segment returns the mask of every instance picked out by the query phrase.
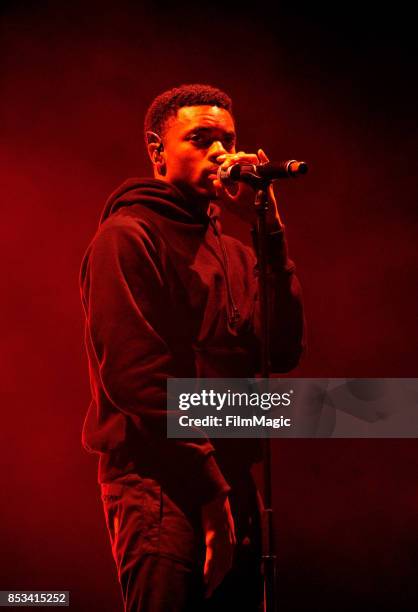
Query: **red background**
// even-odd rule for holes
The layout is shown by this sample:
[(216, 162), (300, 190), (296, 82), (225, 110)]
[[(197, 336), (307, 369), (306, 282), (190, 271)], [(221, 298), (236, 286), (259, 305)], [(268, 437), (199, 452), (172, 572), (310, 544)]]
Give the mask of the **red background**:
[[(304, 291), (309, 331), (309, 352), (294, 376), (417, 377), (417, 286), (416, 69), (413, 58), (413, 29), (408, 17), (353, 4), (336, 7), (318, 2), (311, 16), (300, 2), (295, 9), (258, 3), (248, 12), (236, 4), (215, 8), (125, 3), (38, 3), (35, 9), (18, 2), (4, 4), (1, 27), (0, 167), (2, 204), (3, 324), (1, 382), (3, 415), (0, 436), (2, 461), (0, 589), (70, 589), (73, 610), (120, 610), (119, 594), (96, 484), (96, 460), (81, 450), (80, 431), (89, 395), (77, 277), (81, 257), (95, 230), (106, 196), (126, 177), (150, 173), (143, 148), (142, 121), (147, 106), (157, 93), (184, 82), (208, 82), (225, 89), (235, 102), (240, 148), (251, 152), (261, 145), (272, 159), (305, 158), (311, 169), (306, 178), (279, 187), (291, 251)], [(414, 594), (418, 564), (418, 447), (415, 440), (330, 440), (277, 440), (274, 445), (274, 489), (278, 524), (280, 599), (283, 612), (305, 610), (416, 609), (418, 598)], [(248, 232), (238, 226), (239, 235), (248, 242)], [(237, 227), (226, 217), (224, 230)]]

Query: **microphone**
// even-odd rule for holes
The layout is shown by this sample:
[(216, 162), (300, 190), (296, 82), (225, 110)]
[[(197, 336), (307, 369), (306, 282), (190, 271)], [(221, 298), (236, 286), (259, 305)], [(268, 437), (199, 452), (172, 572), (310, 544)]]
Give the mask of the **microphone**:
[(239, 181), (250, 182), (254, 179), (260, 179), (264, 181), (271, 181), (281, 179), (296, 178), (307, 173), (308, 169), (306, 162), (294, 160), (279, 162), (268, 162), (260, 164), (234, 164), (225, 169), (220, 166), (218, 170), (218, 180), (223, 181)]

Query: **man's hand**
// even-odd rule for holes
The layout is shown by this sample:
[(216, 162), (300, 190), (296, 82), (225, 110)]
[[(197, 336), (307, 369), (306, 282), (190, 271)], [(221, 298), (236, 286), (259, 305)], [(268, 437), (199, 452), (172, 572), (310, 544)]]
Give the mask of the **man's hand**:
[[(242, 182), (232, 182), (227, 185), (215, 178), (213, 182), (216, 192), (216, 202), (220, 205), (234, 214), (238, 215), (240, 219), (255, 226), (257, 220), (257, 215), (254, 204), (255, 196), (255, 190), (250, 186)], [(240, 152), (233, 154), (225, 154), (218, 156), (217, 161), (221, 163), (222, 168), (226, 168), (237, 163), (246, 164), (257, 164), (269, 162), (268, 158), (262, 149), (258, 149), (257, 155)], [(272, 231), (278, 229), (282, 226), (272, 186), (271, 184), (268, 189), (268, 200), (269, 204), (266, 221), (268, 230)]]
[(222, 581), (226, 574), (231, 568), (233, 559), (233, 555), (236, 542), (234, 524), (228, 497), (221, 496), (215, 499), (202, 507), (202, 523), (205, 536), (206, 550), (206, 555), (204, 569), (204, 580), (206, 588), (206, 597), (210, 597), (213, 592)]

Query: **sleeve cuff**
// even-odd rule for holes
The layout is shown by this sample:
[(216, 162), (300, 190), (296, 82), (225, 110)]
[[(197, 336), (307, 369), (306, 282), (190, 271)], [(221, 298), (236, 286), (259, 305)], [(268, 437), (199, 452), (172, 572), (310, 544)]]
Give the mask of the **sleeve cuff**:
[[(294, 269), (294, 264), (288, 257), (287, 242), (283, 226), (283, 228), (268, 233), (266, 237), (267, 263), (273, 272), (280, 272), (291, 273)], [(256, 254), (258, 257), (258, 236), (256, 228), (254, 226), (251, 230), (251, 235), (253, 247)], [(256, 269), (256, 274), (258, 271), (258, 263)]]
[(203, 505), (222, 495), (226, 495), (230, 492), (231, 488), (225, 479), (216, 461), (214, 454), (212, 453), (207, 455), (202, 466), (203, 472), (194, 484), (194, 496), (199, 499), (200, 504)]

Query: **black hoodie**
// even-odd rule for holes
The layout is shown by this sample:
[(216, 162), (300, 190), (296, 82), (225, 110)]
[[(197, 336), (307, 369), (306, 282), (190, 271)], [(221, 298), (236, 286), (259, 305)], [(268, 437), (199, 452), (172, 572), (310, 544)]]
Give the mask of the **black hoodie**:
[[(258, 440), (216, 440), (215, 444), (204, 438), (177, 440), (166, 438), (166, 382), (168, 377), (241, 378), (252, 377), (260, 370), (257, 282), (254, 250), (231, 236), (221, 235), (218, 206), (211, 204), (207, 214), (187, 200), (174, 185), (154, 179), (130, 179), (111, 195), (103, 212), (98, 229), (83, 259), (80, 275), (81, 296), (86, 318), (85, 339), (89, 363), (92, 398), (83, 427), (83, 444), (87, 450), (100, 453), (99, 482), (105, 482), (133, 469), (160, 479), (194, 498), (195, 504), (201, 504), (228, 490), (235, 473), (247, 470), (258, 457)], [(273, 372), (286, 372), (297, 365), (303, 346), (303, 315), (299, 283), (294, 274), (294, 266), (287, 258), (285, 241), (282, 231), (269, 236), (270, 284), (272, 292), (271, 359)]]

